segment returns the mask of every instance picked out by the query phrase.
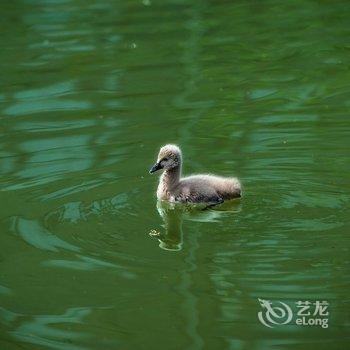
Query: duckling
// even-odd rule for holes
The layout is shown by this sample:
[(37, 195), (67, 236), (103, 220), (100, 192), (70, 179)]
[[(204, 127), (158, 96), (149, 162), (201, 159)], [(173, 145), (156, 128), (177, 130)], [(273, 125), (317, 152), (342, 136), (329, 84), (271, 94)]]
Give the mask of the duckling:
[(238, 179), (234, 178), (227, 178), (203, 174), (204, 175), (194, 175), (187, 177), (181, 177), (182, 158), (182, 153), (179, 147), (170, 143), (160, 148), (156, 163), (149, 171), (151, 174), (161, 169), (165, 169), (160, 178), (157, 193), (157, 199), (171, 202), (190, 203), (209, 203), (214, 205), (223, 203), (223, 201), (241, 197), (241, 185)]

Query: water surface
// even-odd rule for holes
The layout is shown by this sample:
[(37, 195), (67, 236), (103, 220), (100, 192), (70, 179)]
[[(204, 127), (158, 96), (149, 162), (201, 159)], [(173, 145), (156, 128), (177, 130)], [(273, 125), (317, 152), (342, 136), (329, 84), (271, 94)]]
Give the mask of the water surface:
[[(349, 3), (345, 1), (191, 1), (165, 0), (123, 1), (71, 0), (59, 1), (18, 0), (0, 3), (2, 16), (0, 180), (1, 184), (0, 327), (0, 349), (233, 349), (345, 349), (349, 341), (349, 247), (348, 240), (350, 191), (349, 140), (350, 75), (349, 64)], [(244, 198), (231, 205), (207, 211), (180, 210), (157, 205), (155, 195), (157, 177), (147, 174), (160, 145), (168, 142), (179, 143), (184, 153), (184, 173), (207, 172), (240, 177), (244, 187)], [(329, 325), (327, 329), (288, 324), (269, 328), (258, 322), (259, 298), (293, 304), (300, 300), (325, 300), (329, 302)]]

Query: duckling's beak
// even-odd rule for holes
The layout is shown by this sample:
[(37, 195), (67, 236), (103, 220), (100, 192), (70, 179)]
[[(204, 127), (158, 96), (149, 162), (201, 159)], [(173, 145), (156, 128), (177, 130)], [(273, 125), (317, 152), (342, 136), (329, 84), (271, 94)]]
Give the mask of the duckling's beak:
[(153, 166), (149, 171), (150, 175), (151, 174), (155, 172), (160, 169), (162, 169), (162, 167), (160, 163), (161, 162), (157, 162), (157, 163), (153, 165)]

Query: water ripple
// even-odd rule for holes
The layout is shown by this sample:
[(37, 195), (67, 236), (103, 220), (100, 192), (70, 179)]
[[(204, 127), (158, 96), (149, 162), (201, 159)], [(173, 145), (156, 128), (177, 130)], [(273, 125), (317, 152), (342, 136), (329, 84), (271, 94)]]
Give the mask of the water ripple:
[(77, 252), (80, 248), (61, 239), (53, 234), (45, 228), (36, 220), (31, 220), (20, 217), (12, 217), (10, 220), (10, 227), (13, 233), (17, 235), (22, 238), (25, 242), (34, 247), (40, 249), (56, 252), (61, 248), (65, 250)]

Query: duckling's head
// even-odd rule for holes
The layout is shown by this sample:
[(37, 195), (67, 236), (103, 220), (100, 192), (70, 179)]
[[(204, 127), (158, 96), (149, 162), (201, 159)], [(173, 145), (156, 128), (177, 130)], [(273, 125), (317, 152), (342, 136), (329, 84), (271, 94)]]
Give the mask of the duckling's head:
[(148, 172), (153, 173), (158, 170), (163, 169), (168, 170), (166, 169), (171, 169), (177, 167), (181, 165), (181, 151), (179, 147), (175, 145), (169, 144), (160, 148), (159, 155), (158, 153), (157, 161), (154, 165), (150, 170), (151, 171)]

